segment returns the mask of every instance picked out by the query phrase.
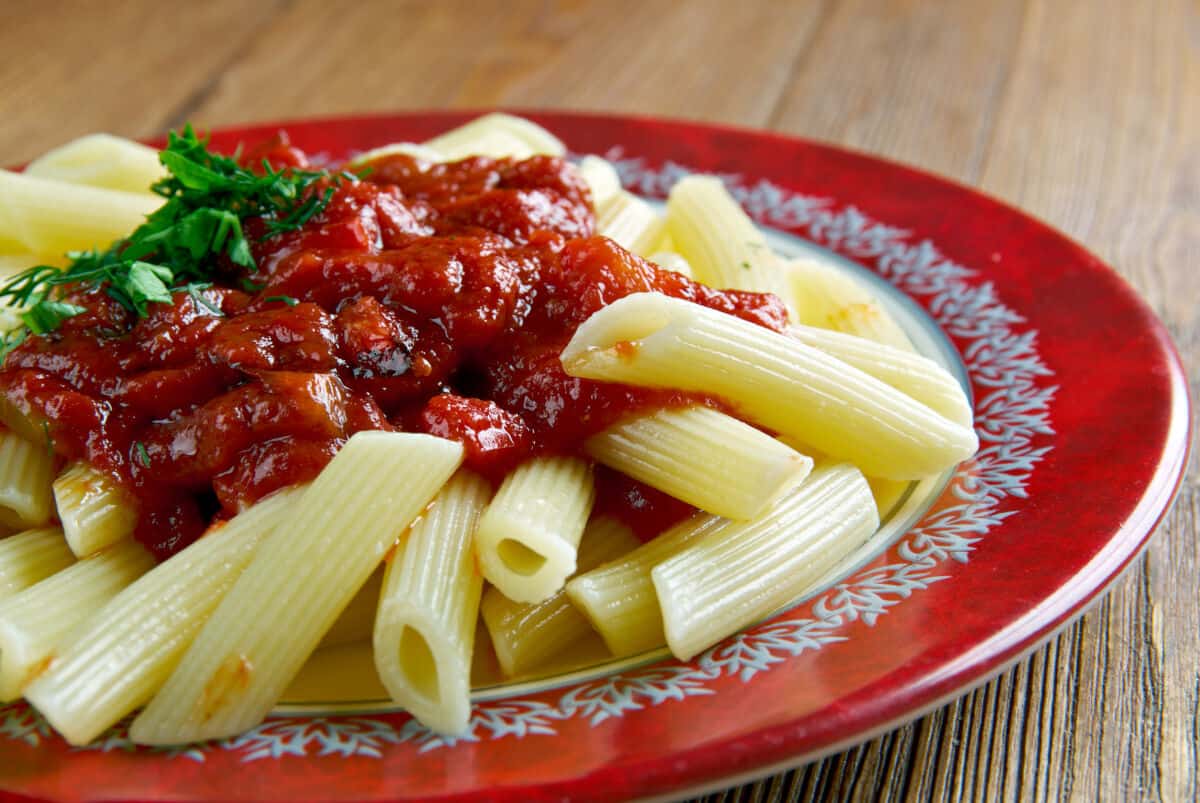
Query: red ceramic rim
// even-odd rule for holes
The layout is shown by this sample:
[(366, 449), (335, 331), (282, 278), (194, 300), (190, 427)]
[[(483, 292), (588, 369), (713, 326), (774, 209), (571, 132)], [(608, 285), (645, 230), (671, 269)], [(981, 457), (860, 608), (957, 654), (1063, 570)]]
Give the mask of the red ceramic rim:
[[(77, 800), (144, 799), (592, 800), (675, 795), (775, 771), (867, 738), (985, 680), (1040, 643), (1090, 605), (1144, 547), (1180, 486), (1190, 440), (1189, 400), (1180, 361), (1162, 324), (1120, 277), (1081, 247), (1034, 219), (975, 191), (906, 167), (821, 144), (761, 132), (650, 118), (528, 112), (579, 153), (601, 153), (618, 162), (627, 187), (656, 196), (685, 171), (720, 173), (755, 218), (877, 272), (922, 306), (963, 356), (974, 394), (982, 453), (961, 469), (922, 521), (883, 555), (831, 590), (686, 664), (668, 660), (608, 679), (478, 704), (470, 739), (448, 743), (418, 728), (404, 714), (275, 719), (240, 741), (168, 753), (132, 747), (119, 729), (103, 743), (82, 751), (70, 749), (22, 704), (0, 708), (0, 796)], [(299, 147), (337, 159), (396, 140), (420, 141), (475, 115), (463, 111), (286, 123), (221, 131), (213, 139), (222, 148), (259, 140), (284, 127)]]

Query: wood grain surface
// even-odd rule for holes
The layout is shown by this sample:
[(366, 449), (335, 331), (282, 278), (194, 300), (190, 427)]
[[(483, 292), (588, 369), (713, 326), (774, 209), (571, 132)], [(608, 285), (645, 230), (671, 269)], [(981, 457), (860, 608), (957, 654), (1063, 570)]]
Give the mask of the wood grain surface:
[[(187, 4), (0, 0), (0, 163), (18, 163), (76, 135), (100, 129), (131, 136), (151, 136), (186, 119), (208, 126), (281, 118), (439, 107), (507, 106), (611, 110), (733, 123), (831, 141), (928, 168), (1008, 200), (1070, 234), (1121, 271), (1165, 319), (1184, 357), (1194, 398), (1200, 369), (1200, 5), (1194, 0), (878, 0), (622, 2), (243, 2), (224, 0)], [(901, 729), (820, 762), (705, 799), (714, 801), (841, 800), (1197, 800), (1200, 795), (1200, 485), (1194, 459), (1176, 505), (1145, 555), (1098, 606), (1042, 649), (985, 686)]]

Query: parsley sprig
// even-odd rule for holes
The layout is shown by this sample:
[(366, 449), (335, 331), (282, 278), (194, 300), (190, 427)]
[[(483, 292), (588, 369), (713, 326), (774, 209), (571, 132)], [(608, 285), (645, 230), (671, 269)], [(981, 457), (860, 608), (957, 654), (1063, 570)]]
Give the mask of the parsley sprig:
[(174, 292), (182, 291), (212, 310), (199, 291), (207, 287), (223, 256), (236, 266), (252, 269), (256, 266), (242, 224), (247, 218), (262, 217), (267, 225), (264, 238), (299, 229), (328, 206), (336, 188), (332, 185), (317, 193), (312, 186), (324, 177), (336, 183), (346, 177), (290, 168), (275, 170), (265, 159), (259, 173), (244, 168), (233, 158), (210, 152), (208, 139), (199, 137), (190, 125), (169, 134), (167, 146), (158, 156), (170, 174), (150, 188), (167, 200), (130, 235), (106, 250), (69, 253), (70, 263), (65, 269), (42, 265), (29, 268), (0, 286), (0, 304), (27, 308), (21, 316), (24, 326), (6, 335), (0, 346), (0, 359), (32, 334), (45, 334), (86, 309), (63, 299), (66, 291), (103, 292), (138, 317), (146, 317), (150, 303), (171, 303)]

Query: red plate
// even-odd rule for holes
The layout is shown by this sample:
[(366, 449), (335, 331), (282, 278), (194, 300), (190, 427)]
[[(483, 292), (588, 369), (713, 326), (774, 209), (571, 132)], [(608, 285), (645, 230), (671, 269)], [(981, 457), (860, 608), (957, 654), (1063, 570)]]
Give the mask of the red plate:
[[(973, 392), (982, 450), (958, 471), (918, 524), (865, 566), (821, 594), (685, 664), (668, 659), (605, 676), (478, 702), (468, 737), (452, 741), (435, 736), (399, 713), (323, 717), (283, 716), (229, 742), (169, 752), (133, 747), (120, 728), (89, 749), (71, 750), (24, 704), (0, 708), (0, 788), (18, 796), (72, 799), (464, 799), (538, 800), (673, 796), (780, 770), (866, 739), (984, 681), (1052, 635), (1096, 599), (1142, 549), (1179, 487), (1189, 442), (1189, 406), (1180, 362), (1161, 323), (1116, 274), (1076, 244), (1015, 209), (927, 174), (843, 150), (764, 133), (650, 119), (537, 113), (528, 115), (561, 136), (576, 153), (602, 153), (617, 162), (629, 189), (660, 198), (679, 175), (692, 171), (721, 173), (751, 214), (764, 225), (801, 237), (874, 272), (922, 307), (958, 350)], [(334, 159), (400, 139), (420, 141), (472, 116), (460, 112), (285, 124), (295, 144)], [(222, 148), (263, 139), (280, 126), (220, 131), (214, 142)]]

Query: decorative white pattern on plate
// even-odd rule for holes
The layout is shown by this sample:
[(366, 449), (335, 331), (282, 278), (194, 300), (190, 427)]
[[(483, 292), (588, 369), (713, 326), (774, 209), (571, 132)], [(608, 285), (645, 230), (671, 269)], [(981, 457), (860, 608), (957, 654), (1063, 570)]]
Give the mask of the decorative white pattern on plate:
[[(737, 174), (721, 174), (733, 194), (758, 222), (802, 236), (817, 245), (867, 265), (923, 306), (947, 335), (956, 340), (976, 392), (975, 425), (982, 443), (978, 453), (956, 471), (947, 489), (960, 503), (935, 510), (886, 550), (887, 564), (862, 570), (779, 618), (724, 641), (687, 664), (667, 661), (569, 687), (552, 703), (534, 699), (505, 699), (476, 703), (467, 733), (454, 738), (435, 734), (411, 719), (360, 717), (272, 719), (243, 735), (213, 744), (160, 752), (202, 762), (209, 750), (235, 751), (247, 762), (288, 756), (335, 755), (380, 758), (385, 745), (412, 742), (423, 752), (481, 740), (556, 734), (555, 722), (578, 718), (595, 726), (630, 712), (698, 695), (713, 695), (710, 682), (723, 675), (747, 681), (798, 654), (849, 638), (844, 626), (859, 621), (871, 626), (892, 607), (952, 573), (954, 562), (965, 563), (975, 544), (993, 527), (1016, 512), (1004, 503), (1026, 497), (1025, 487), (1036, 465), (1051, 449), (1049, 408), (1057, 387), (1039, 384), (1052, 374), (1036, 352), (1037, 331), (1016, 329), (1024, 319), (1000, 301), (991, 282), (979, 281), (975, 272), (944, 258), (930, 241), (915, 239), (905, 230), (874, 221), (852, 206), (839, 207), (832, 199), (796, 194), (764, 179), (748, 184)], [(628, 190), (662, 199), (678, 179), (694, 172), (671, 161), (656, 169), (616, 150), (609, 152)], [(41, 717), (20, 703), (0, 708), (0, 735), (36, 746), (52, 734)], [(85, 750), (154, 750), (131, 744), (124, 723)]]

